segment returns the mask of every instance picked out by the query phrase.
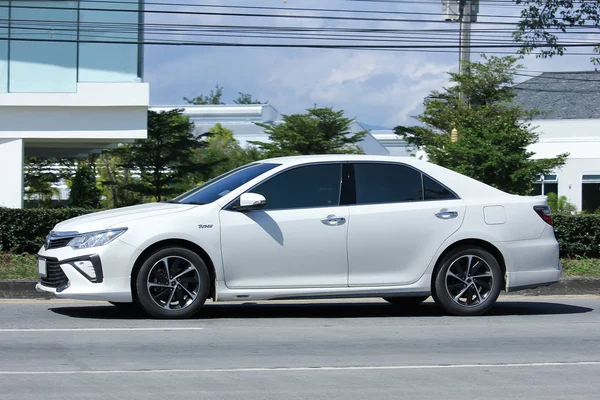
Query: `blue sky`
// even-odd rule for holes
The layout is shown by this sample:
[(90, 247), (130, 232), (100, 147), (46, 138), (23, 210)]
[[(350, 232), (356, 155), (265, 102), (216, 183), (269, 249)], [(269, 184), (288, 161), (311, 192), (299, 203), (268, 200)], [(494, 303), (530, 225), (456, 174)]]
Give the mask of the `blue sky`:
[[(281, 113), (288, 114), (302, 112), (313, 105), (328, 106), (344, 110), (347, 116), (369, 124), (391, 127), (401, 124), (417, 123), (410, 117), (421, 112), (423, 98), (433, 90), (442, 88), (447, 82), (447, 72), (458, 70), (458, 53), (436, 53), (350, 50), (272, 48), (147, 46), (145, 52), (145, 80), (151, 84), (151, 105), (183, 105), (183, 98), (207, 93), (217, 84), (224, 87), (225, 101), (230, 102), (240, 92), (250, 93), (259, 100), (267, 101)], [(407, 17), (441, 22), (441, 1), (401, 1), (394, 3), (342, 0), (315, 1), (311, 0), (250, 0), (220, 1), (181, 0), (181, 3), (244, 5), (278, 7), (324, 8), (371, 11), (375, 10), (432, 13), (428, 15)], [(405, 29), (434, 27), (455, 28), (458, 24), (386, 22), (321, 21), (286, 19), (273, 21), (259, 18), (188, 15), (148, 15), (147, 22), (190, 24), (238, 24), (242, 25), (269, 24), (276, 26), (349, 27), (368, 27)], [(587, 56), (558, 57), (551, 59), (538, 59), (530, 55), (522, 62), (532, 71), (594, 70)], [(493, 7), (483, 2), (480, 8), (480, 15), (501, 15), (502, 18), (481, 17), (475, 28), (483, 28), (486, 20), (515, 21), (519, 11), (515, 6), (504, 5)], [(199, 10), (193, 7), (178, 6), (183, 10)], [(401, 15), (390, 15), (390, 18), (408, 18)], [(477, 60), (480, 56), (474, 52), (472, 59)], [(276, 11), (293, 15), (292, 11)]]

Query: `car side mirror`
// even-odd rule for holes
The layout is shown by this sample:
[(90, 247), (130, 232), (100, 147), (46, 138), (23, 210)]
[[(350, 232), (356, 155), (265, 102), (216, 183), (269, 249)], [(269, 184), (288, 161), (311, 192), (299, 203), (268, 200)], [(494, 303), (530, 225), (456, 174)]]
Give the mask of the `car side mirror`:
[(248, 211), (259, 210), (263, 209), (266, 205), (266, 201), (265, 197), (259, 194), (253, 193), (245, 193), (240, 196), (239, 205), (234, 206), (233, 209), (236, 211)]

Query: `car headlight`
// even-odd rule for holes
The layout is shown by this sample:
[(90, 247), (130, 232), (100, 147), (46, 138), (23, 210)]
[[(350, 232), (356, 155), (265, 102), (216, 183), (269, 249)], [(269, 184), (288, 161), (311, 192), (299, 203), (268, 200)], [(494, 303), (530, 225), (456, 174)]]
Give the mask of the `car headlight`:
[(124, 233), (128, 228), (115, 228), (117, 229), (112, 229), (101, 231), (92, 232), (80, 234), (71, 240), (68, 245), (74, 249), (82, 249), (94, 247), (103, 246), (111, 242)]

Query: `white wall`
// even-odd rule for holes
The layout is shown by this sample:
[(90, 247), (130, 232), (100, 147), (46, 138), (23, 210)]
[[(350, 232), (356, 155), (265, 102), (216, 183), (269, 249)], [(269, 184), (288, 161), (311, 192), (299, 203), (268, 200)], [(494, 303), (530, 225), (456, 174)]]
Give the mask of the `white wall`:
[(539, 142), (528, 148), (535, 153), (533, 159), (552, 158), (567, 152), (570, 156), (564, 166), (555, 172), (558, 176), (558, 196), (564, 196), (580, 210), (582, 206), (582, 175), (595, 175), (600, 174), (600, 119), (564, 120), (533, 120), (532, 124), (540, 134)]
[(23, 192), (23, 155), (42, 156), (65, 156), (82, 157), (99, 149), (109, 147), (135, 139), (143, 139), (147, 137), (147, 111), (149, 104), (149, 85), (144, 83), (78, 83), (76, 93), (0, 93), (0, 176), (0, 206), (20, 208), (22, 204)]
[(569, 202), (577, 206), (578, 211), (582, 209), (582, 175), (600, 175), (600, 152), (598, 158), (576, 159), (568, 159), (562, 169), (556, 171), (559, 180), (558, 185), (558, 191), (560, 196), (566, 196)]
[(0, 188), (0, 207), (17, 208), (21, 208), (23, 203), (23, 139), (4, 139), (0, 138), (0, 170), (2, 173), (0, 180), (2, 184)]
[(25, 106), (29, 107), (48, 106), (61, 106), (96, 107), (114, 106), (118, 107), (123, 106), (139, 106), (148, 107), (149, 103), (149, 84), (145, 83), (77, 83), (77, 93), (0, 93), (0, 106)]

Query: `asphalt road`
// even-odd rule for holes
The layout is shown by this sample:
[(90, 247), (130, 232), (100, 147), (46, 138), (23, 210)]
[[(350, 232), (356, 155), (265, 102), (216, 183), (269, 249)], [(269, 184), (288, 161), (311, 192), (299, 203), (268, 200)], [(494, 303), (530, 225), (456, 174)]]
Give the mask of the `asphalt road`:
[(185, 321), (158, 321), (102, 303), (51, 301), (0, 301), (0, 400), (57, 399), (137, 399), (164, 398), (268, 400), (273, 399), (474, 399), (598, 399), (600, 388), (600, 297), (502, 298), (490, 315), (471, 318), (445, 317), (431, 301), (412, 310), (399, 310), (379, 300), (242, 304), (209, 304), (198, 318)]

